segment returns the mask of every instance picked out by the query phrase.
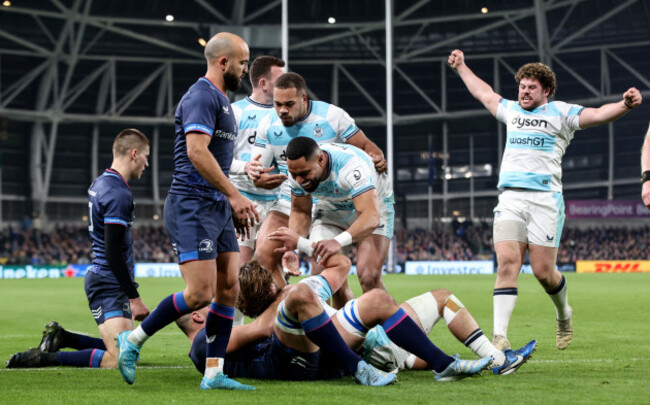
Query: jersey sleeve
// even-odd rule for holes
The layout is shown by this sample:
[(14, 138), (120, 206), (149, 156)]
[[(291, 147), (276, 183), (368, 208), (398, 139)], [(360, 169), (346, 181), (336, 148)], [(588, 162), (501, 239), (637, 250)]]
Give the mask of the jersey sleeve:
[(350, 159), (341, 170), (338, 178), (339, 186), (343, 189), (349, 190), (352, 198), (376, 188), (371, 169), (359, 159)]
[(193, 132), (200, 132), (212, 136), (215, 130), (216, 122), (216, 116), (221, 107), (218, 98), (204, 90), (197, 90), (187, 94), (183, 102), (183, 120), (182, 124), (184, 133)]
[(327, 113), (327, 120), (337, 134), (337, 142), (344, 143), (355, 134), (359, 131), (353, 118), (345, 111), (339, 107), (331, 105)]
[(132, 197), (129, 191), (123, 188), (112, 188), (109, 193), (107, 193), (101, 196), (100, 201), (104, 209), (104, 224), (115, 224), (127, 227), (132, 220), (132, 203)]
[(497, 109), (496, 116), (495, 116), (497, 120), (505, 124), (507, 124), (507, 114), (508, 110), (512, 108), (512, 104), (515, 103), (511, 100), (508, 100), (504, 98), (501, 98), (498, 103)]
[(562, 102), (556, 101), (555, 103), (558, 107), (562, 113), (565, 118), (566, 126), (572, 131), (580, 130), (579, 122), (580, 120), (580, 115), (584, 108), (584, 106)]

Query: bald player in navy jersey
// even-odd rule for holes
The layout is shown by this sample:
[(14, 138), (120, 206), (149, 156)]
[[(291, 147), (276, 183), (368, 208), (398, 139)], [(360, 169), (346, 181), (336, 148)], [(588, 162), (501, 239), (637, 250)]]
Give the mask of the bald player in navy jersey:
[(148, 318), (132, 332), (124, 332), (118, 336), (119, 357), (118, 367), (123, 378), (129, 384), (134, 384), (137, 358), (141, 347), (148, 338), (181, 316), (209, 304), (210, 308), (206, 323), (206, 370), (200, 389), (254, 390), (229, 378), (223, 373), (223, 360), (233, 324), (234, 307), (239, 291), (238, 281), (239, 255), (234, 220), (246, 231), (259, 220), (253, 203), (243, 196), (227, 178), (233, 158), (234, 142), (237, 136), (237, 127), (232, 107), (226, 94), (227, 90), (236, 91), (241, 85), (241, 81), (248, 71), (249, 49), (245, 41), (235, 34), (220, 33), (209, 39), (204, 52), (207, 62), (207, 73), (191, 86), (179, 102), (175, 117), (174, 164), (175, 168), (171, 187), (165, 203), (164, 214), (165, 226), (173, 248), (177, 254), (182, 275), (186, 284), (185, 290), (170, 295), (161, 301)]

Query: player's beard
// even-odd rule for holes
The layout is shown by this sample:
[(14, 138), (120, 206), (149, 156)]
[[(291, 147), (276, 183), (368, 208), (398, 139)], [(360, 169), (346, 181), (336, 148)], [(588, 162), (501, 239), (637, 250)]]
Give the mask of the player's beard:
[(224, 82), (227, 90), (233, 91), (233, 92), (238, 90), (241, 86), (241, 78), (229, 71), (224, 72)]
[[(284, 116), (281, 116), (281, 117), (282, 124), (286, 127), (291, 127), (295, 124), (296, 120), (292, 117), (288, 115)], [(285, 117), (288, 119), (286, 121), (283, 119), (282, 118)]]
[(306, 187), (301, 184), (301, 187), (307, 192), (311, 193), (315, 191), (319, 185), (320, 183), (321, 182), (315, 179), (311, 179), (308, 187)]

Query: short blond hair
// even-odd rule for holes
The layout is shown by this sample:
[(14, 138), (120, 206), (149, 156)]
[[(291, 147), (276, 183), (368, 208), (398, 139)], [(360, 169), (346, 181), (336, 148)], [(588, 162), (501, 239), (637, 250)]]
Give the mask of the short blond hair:
[(121, 131), (115, 138), (112, 149), (114, 157), (127, 155), (132, 149), (136, 149), (140, 150), (146, 146), (150, 145), (148, 138), (141, 132), (137, 129), (129, 128)]

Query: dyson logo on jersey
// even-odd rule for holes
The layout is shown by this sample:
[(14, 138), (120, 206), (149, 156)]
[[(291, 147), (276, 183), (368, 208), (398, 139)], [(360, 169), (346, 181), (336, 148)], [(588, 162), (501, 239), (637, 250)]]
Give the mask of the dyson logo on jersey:
[(548, 121), (541, 119), (535, 119), (525, 118), (518, 116), (513, 119), (511, 123), (518, 128), (527, 127), (541, 127), (548, 128)]
[(225, 132), (221, 130), (216, 130), (213, 135), (213, 137), (217, 137), (226, 139), (234, 142), (236, 140), (237, 136), (236, 134), (228, 133), (230, 132)]
[(512, 137), (507, 141), (511, 144), (520, 145), (527, 145), (541, 147), (543, 148), (545, 143), (545, 139), (540, 137), (536, 137), (532, 138), (528, 137), (522, 138), (516, 138)]

